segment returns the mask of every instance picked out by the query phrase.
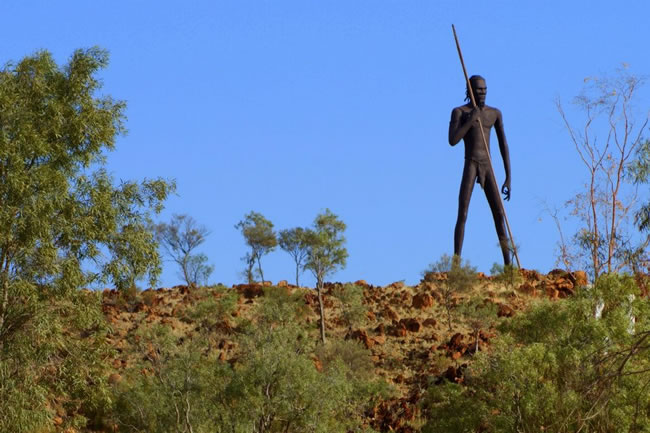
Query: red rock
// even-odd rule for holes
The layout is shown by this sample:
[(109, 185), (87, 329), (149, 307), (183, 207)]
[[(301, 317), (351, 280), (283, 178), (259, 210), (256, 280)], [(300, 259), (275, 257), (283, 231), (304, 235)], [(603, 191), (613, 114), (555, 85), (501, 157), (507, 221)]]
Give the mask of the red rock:
[(389, 287), (390, 287), (394, 289), (400, 289), (404, 287), (405, 287), (405, 285), (403, 281), (398, 281), (390, 284)]
[(558, 290), (553, 287), (549, 286), (548, 285), (545, 289), (546, 294), (549, 298), (554, 300), (559, 298), (559, 294)]
[(119, 383), (122, 381), (122, 377), (120, 374), (116, 373), (112, 373), (108, 378), (108, 383), (112, 385), (115, 384)]
[(585, 271), (575, 271), (572, 273), (575, 280), (574, 283), (574, 287), (582, 287), (587, 285), (588, 283), (588, 279), (587, 275)]
[(412, 307), (418, 309), (422, 309), (429, 308), (433, 306), (433, 298), (431, 295), (424, 293), (419, 293), (413, 297), (412, 302)]
[(366, 331), (364, 330), (357, 330), (352, 332), (349, 336), (349, 338), (356, 339), (360, 340), (364, 345), (367, 349), (369, 349), (374, 346), (375, 342), (374, 340), (370, 339)]
[(362, 280), (356, 280), (358, 281), (354, 282), (354, 285), (359, 286), (367, 287), (369, 286), (367, 282), (366, 281), (361, 279)]
[(417, 319), (413, 318), (406, 318), (399, 321), (400, 325), (403, 325), (408, 331), (413, 332), (419, 332), (421, 328), (421, 324)]
[(314, 357), (313, 362), (315, 367), (317, 371), (322, 372), (323, 370), (323, 366), (321, 360), (316, 357)]
[(500, 317), (510, 317), (514, 316), (514, 310), (509, 306), (505, 304), (498, 304), (498, 309), (497, 316)]
[(372, 338), (372, 339), (375, 343), (379, 345), (383, 345), (385, 343), (386, 339), (385, 335), (379, 335)]
[(436, 319), (430, 318), (424, 319), (423, 326), (428, 327), (434, 327), (438, 324), (437, 323)]
[(371, 321), (375, 321), (376, 319), (375, 313), (371, 311), (369, 311), (366, 313), (367, 319)]
[(395, 383), (401, 384), (405, 382), (405, 378), (402, 374), (398, 374), (393, 380), (394, 384)]
[(288, 287), (289, 285), (288, 286), (288, 281), (286, 280), (282, 280), (277, 283), (277, 287)]
[(400, 323), (396, 326), (394, 326), (392, 330), (392, 334), (397, 337), (404, 337), (406, 336), (408, 332), (404, 325)]
[(238, 292), (242, 294), (247, 299), (252, 299), (256, 297), (260, 297), (264, 295), (264, 291), (261, 285), (257, 284), (241, 284), (234, 287)]
[(388, 306), (383, 310), (383, 315), (389, 319), (395, 321), (399, 321), (400, 319), (398, 314), (392, 309)]

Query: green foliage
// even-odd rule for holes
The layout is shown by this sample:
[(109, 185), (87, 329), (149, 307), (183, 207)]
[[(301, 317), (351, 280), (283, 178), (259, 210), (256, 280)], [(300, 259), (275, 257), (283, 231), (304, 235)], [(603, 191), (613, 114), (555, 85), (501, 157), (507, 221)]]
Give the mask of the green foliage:
[(105, 327), (98, 296), (78, 291), (86, 285), (111, 282), (121, 290), (135, 288), (135, 281), (147, 276), (152, 285), (160, 273), (160, 260), (153, 235), (148, 229), (152, 213), (158, 213), (174, 185), (160, 179), (116, 184), (103, 167), (106, 153), (114, 148), (116, 136), (124, 133), (124, 102), (100, 95), (101, 82), (96, 75), (108, 64), (108, 53), (98, 48), (76, 51), (65, 65), (58, 66), (49, 52), (42, 51), (0, 69), (0, 230), (2, 237), (0, 244), (0, 431), (10, 432), (47, 430), (53, 417), (52, 394), (59, 397), (58, 403), (71, 415), (69, 427), (78, 427), (94, 423), (110, 405), (104, 362), (106, 358)]
[(244, 219), (235, 224), (235, 229), (239, 229), (244, 237), (246, 244), (250, 247), (250, 251), (242, 258), (247, 264), (246, 273), (249, 283), (253, 283), (253, 265), (257, 262), (258, 266), (258, 270), (261, 280), (264, 281), (264, 278), (261, 265), (261, 257), (266, 254), (274, 250), (277, 245), (277, 239), (276, 234), (273, 230), (273, 223), (266, 219), (262, 214), (253, 211), (245, 215)]
[(237, 306), (238, 294), (232, 290), (222, 286), (215, 286), (210, 288), (205, 298), (199, 301), (185, 312), (186, 317), (191, 321), (197, 324), (200, 329), (208, 330), (212, 330), (219, 324), (228, 319)]
[[(359, 347), (329, 356), (323, 371), (318, 371), (312, 358), (313, 340), (307, 337), (308, 330), (300, 326), (298, 318), (308, 313), (301, 295), (288, 293), (285, 288), (268, 287), (255, 314), (257, 321), (249, 326), (240, 326), (235, 334), (237, 350), (233, 363), (227, 363), (216, 359), (213, 353), (205, 350), (205, 336), (181, 341), (168, 328), (157, 325), (141, 333), (139, 338), (140, 350), (146, 355), (143, 364), (134, 367), (128, 381), (123, 381), (120, 388), (115, 413), (122, 432), (224, 432), (246, 433), (250, 432), (285, 433), (348, 431), (363, 431), (361, 415), (383, 386), (371, 381), (358, 379), (363, 369), (367, 371), (369, 355)], [(141, 374), (142, 367), (148, 370), (148, 374)]]
[[(639, 184), (648, 183), (650, 180), (650, 140), (646, 139), (639, 147), (636, 152), (636, 158), (628, 165), (628, 174), (634, 183)], [(639, 230), (646, 232), (650, 231), (650, 202), (644, 204), (637, 212), (635, 216), (635, 221)]]
[(307, 234), (308, 252), (307, 261), (305, 268), (311, 270), (317, 280), (317, 284), (322, 288), (325, 276), (330, 275), (340, 268), (345, 268), (348, 255), (346, 247), (344, 247), (346, 240), (343, 234), (346, 228), (346, 224), (327, 208), (324, 213), (317, 215), (312, 229), (308, 230)]
[(207, 264), (208, 258), (203, 254), (193, 254), (194, 250), (204, 242), (209, 232), (204, 226), (199, 226), (197, 222), (191, 216), (185, 215), (173, 215), (171, 222), (157, 224), (154, 228), (157, 239), (174, 262), (178, 264), (181, 269), (180, 275), (185, 281), (188, 286), (195, 286), (207, 283), (207, 279), (213, 271), (214, 267)]
[(324, 309), (322, 297), (322, 290), (325, 277), (333, 273), (340, 268), (345, 268), (348, 255), (347, 249), (344, 247), (346, 240), (343, 234), (346, 228), (346, 224), (327, 208), (324, 213), (317, 215), (314, 221), (313, 229), (308, 230), (307, 234), (308, 254), (305, 268), (311, 270), (317, 281), (317, 286), (320, 317), (321, 341), (325, 343), (325, 326)]
[(290, 254), (296, 263), (296, 286), (299, 286), (299, 276), (301, 268), (304, 266), (304, 263), (308, 256), (308, 242), (307, 231), (299, 226), (295, 228), (282, 230), (279, 232), (278, 241), (280, 248)]
[(212, 416), (209, 403), (205, 399), (206, 394), (212, 390), (223, 389), (223, 383), (216, 382), (209, 360), (203, 354), (201, 339), (182, 342), (165, 326), (156, 324), (143, 329), (138, 333), (139, 351), (144, 354), (144, 360), (129, 372), (125, 380), (120, 383), (116, 392), (116, 399), (114, 415), (121, 431), (134, 432), (191, 432), (208, 431)]
[[(450, 256), (444, 253), (438, 261), (429, 265), (422, 273), (425, 281), (437, 283), (441, 298), (441, 304), (446, 309), (449, 332), (452, 332), (452, 310), (456, 307), (457, 299), (459, 295), (468, 291), (476, 284), (477, 277), (476, 268), (471, 266), (467, 260), (463, 263), (461, 258), (458, 255)], [(433, 278), (435, 274), (446, 274), (446, 278), (438, 279)]]
[(523, 282), (523, 278), (519, 270), (516, 266), (511, 264), (505, 265), (501, 265), (497, 263), (494, 263), (490, 271), (493, 277), (495, 283), (503, 285), (507, 290), (512, 290), (516, 288)]
[(110, 352), (106, 342), (107, 327), (101, 313), (99, 295), (95, 293), (73, 292), (55, 300), (33, 299), (25, 306), (26, 322), (8, 337), (0, 351), (0, 431), (10, 433), (43, 431), (52, 424), (54, 413), (48, 400), (55, 394), (63, 409), (76, 416), (67, 421), (72, 425), (85, 426), (88, 421), (92, 424), (101, 419), (111, 404), (110, 391), (107, 385), (107, 366), (104, 361)]
[(336, 286), (332, 291), (333, 296), (340, 301), (341, 305), (342, 317), (348, 327), (349, 328), (358, 327), (366, 322), (368, 309), (364, 304), (364, 291), (363, 287), (348, 283), (342, 286)]
[(474, 337), (475, 353), (479, 351), (479, 338), (480, 332), (490, 329), (497, 322), (497, 313), (498, 309), (497, 305), (484, 299), (474, 296), (476, 297), (471, 297), (460, 305), (458, 309), (461, 315), (471, 330)]
[[(492, 351), (479, 354), (466, 373), (464, 385), (452, 384), (431, 388), (425, 403), (425, 413), (429, 420), (422, 432), (462, 432), (469, 431), (502, 432), (528, 432), (551, 431), (560, 433), (581, 431), (598, 432), (637, 432), (650, 430), (650, 395), (646, 387), (650, 380), (650, 307), (647, 300), (638, 297), (638, 290), (631, 278), (610, 275), (600, 278), (594, 288), (581, 290), (576, 296), (560, 303), (543, 301), (526, 314), (519, 315), (501, 325), (502, 336), (493, 342)], [(602, 309), (600, 317), (596, 317), (596, 311)]]

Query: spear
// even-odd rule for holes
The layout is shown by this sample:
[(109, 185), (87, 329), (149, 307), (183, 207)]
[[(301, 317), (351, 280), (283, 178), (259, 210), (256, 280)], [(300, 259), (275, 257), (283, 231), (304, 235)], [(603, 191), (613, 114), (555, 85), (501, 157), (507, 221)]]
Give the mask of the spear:
[[(474, 109), (478, 108), (474, 95), (474, 93), (469, 80), (462, 53), (456, 32), (454, 25), (452, 23), (452, 30), (464, 75), (467, 87), (469, 90), (470, 99)], [(504, 217), (513, 252), (519, 269), (521, 269), (520, 261), (517, 252), (514, 240), (501, 195), (499, 193), (499, 201)], [(496, 179), (493, 168), (489, 149), (480, 116), (478, 119), (479, 127), (488, 158), (490, 170), (494, 179)]]

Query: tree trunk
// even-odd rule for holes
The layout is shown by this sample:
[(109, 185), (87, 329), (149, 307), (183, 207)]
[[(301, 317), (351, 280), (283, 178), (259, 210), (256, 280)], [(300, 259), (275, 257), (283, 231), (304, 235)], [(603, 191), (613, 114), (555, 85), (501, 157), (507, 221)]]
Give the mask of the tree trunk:
[(325, 330), (324, 305), (322, 295), (322, 289), (323, 285), (322, 276), (318, 276), (317, 287), (318, 298), (320, 317), (320, 327), (321, 341), (324, 345), (326, 341)]
[(296, 261), (296, 286), (299, 287), (299, 263), (300, 262)]
[(2, 268), (0, 278), (1, 282), (0, 287), (0, 350), (2, 349), (4, 344), (3, 341), (2, 336), (4, 329), (7, 312), (9, 296), (9, 264), (7, 259), (3, 253)]
[(260, 257), (258, 256), (257, 260), (258, 266), (258, 272), (259, 270), (262, 286), (264, 283), (264, 278), (262, 270)]

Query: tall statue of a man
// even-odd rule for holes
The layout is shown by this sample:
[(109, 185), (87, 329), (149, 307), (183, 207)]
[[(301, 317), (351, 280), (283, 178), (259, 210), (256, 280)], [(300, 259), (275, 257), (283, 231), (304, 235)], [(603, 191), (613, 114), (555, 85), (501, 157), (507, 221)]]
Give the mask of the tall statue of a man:
[[(504, 211), (499, 195), (499, 190), (493, 172), (490, 168), (489, 151), (491, 129), (494, 125), (498, 139), (500, 152), (503, 160), (506, 178), (501, 190), (505, 200), (509, 200), (511, 189), (509, 152), (504, 130), (501, 111), (496, 108), (485, 105), (487, 90), (485, 79), (477, 74), (469, 78), (478, 108), (474, 108), (470, 100), (469, 89), (466, 89), (466, 104), (453, 109), (449, 129), (449, 142), (452, 147), (463, 138), (465, 149), (465, 163), (460, 187), (458, 213), (454, 236), (454, 254), (460, 256), (462, 249), (465, 225), (467, 217), (469, 204), (475, 183), (479, 183), (484, 191), (492, 213), (505, 265), (511, 265), (511, 254), (509, 242), (504, 220)], [(482, 124), (484, 134), (488, 149), (486, 149), (480, 129), (479, 118)]]

